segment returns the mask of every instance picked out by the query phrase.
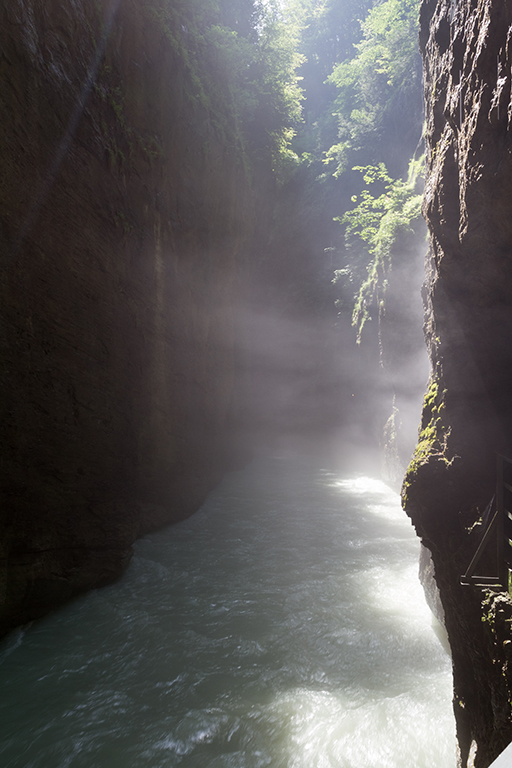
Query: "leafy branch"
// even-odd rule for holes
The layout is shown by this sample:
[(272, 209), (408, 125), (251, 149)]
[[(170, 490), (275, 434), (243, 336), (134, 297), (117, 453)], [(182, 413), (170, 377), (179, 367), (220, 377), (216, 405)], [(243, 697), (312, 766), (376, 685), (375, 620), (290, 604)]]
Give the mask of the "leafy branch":
[[(423, 164), (423, 156), (417, 160), (411, 161), (407, 180), (395, 180), (390, 177), (383, 163), (363, 167), (357, 166), (353, 169), (362, 173), (366, 187), (360, 194), (352, 196), (352, 201), (357, 204), (354, 208), (335, 220), (346, 226), (345, 236), (348, 242), (354, 245), (354, 240), (358, 240), (369, 258), (366, 277), (360, 286), (355, 298), (352, 320), (353, 325), (357, 327), (357, 339), (359, 344), (364, 326), (370, 315), (370, 308), (376, 299), (383, 305), (387, 284), (387, 275), (392, 268), (393, 259), (396, 255), (398, 240), (410, 235), (416, 235), (415, 227), (421, 219), (421, 207), (422, 195), (418, 193), (417, 186)], [(334, 283), (344, 282), (350, 269), (335, 270)], [(376, 184), (384, 187), (380, 195), (373, 195), (369, 187)]]
[(340, 176), (348, 167), (354, 152), (363, 149), (368, 157), (398, 117), (403, 132), (409, 122), (416, 123), (417, 112), (421, 112), (421, 100), (417, 98), (421, 69), (417, 42), (418, 26), (418, 0), (385, 0), (372, 8), (365, 20), (361, 22), (362, 40), (354, 45), (355, 56), (337, 64), (326, 81), (336, 87), (337, 95), (334, 105), (334, 112), (338, 118), (338, 142), (325, 152), (325, 164), (336, 163), (335, 176)]

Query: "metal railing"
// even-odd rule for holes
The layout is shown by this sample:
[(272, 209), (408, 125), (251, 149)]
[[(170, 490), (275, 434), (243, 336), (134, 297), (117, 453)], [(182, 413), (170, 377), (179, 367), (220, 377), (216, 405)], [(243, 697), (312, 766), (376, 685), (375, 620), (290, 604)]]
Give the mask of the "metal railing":
[[(484, 532), (477, 549), (466, 571), (460, 578), (460, 584), (485, 587), (499, 591), (509, 591), (509, 573), (512, 568), (512, 459), (499, 454), (497, 454), (497, 478), (496, 493), (483, 515)], [(495, 572), (491, 575), (477, 575), (475, 571), (484, 554), (489, 552), (492, 543), (495, 548)]]

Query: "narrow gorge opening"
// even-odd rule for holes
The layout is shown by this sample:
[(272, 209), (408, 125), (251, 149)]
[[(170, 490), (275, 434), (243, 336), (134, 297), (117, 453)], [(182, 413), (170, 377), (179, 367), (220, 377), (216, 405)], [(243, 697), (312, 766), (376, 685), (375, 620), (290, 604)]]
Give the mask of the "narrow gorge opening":
[[(419, 542), (378, 477), (397, 493), (432, 559), (426, 569), (443, 612), (453, 655), (454, 705), (461, 768), (486, 768), (512, 738), (509, 675), (511, 601), (507, 592), (459, 584), (478, 538), (494, 481), (495, 451), (510, 455), (508, 269), (509, 44), (510, 10), (503, 0), (206, 0), (14, 0), (0, 8), (0, 106), (1, 404), (0, 630), (7, 697), (47, 697), (45, 663), (56, 667), (48, 676), (74, 702), (41, 720), (32, 702), (25, 712), (39, 735), (29, 747), (15, 724), (1, 747), (13, 766), (79, 766), (100, 758), (105, 765), (320, 765), (428, 764), (429, 723), (416, 743), (401, 714), (410, 706), (425, 723), (429, 718), (412, 679), (427, 680), (435, 711), (449, 664), (422, 613), (412, 566)], [(207, 607), (199, 591), (188, 598), (187, 572), (201, 585), (218, 553), (217, 584), (225, 557), (240, 560), (233, 585), (303, 556), (311, 577), (303, 600), (283, 566), (279, 596), (268, 582), (258, 588), (271, 607), (290, 606), (280, 616), (249, 614), (247, 626), (286, 626), (298, 662), (266, 662), (265, 640), (218, 646), (221, 657), (248, 649), (247, 672), (278, 683), (256, 694), (257, 715), (237, 693), (226, 712), (218, 697), (236, 674), (220, 667), (216, 691), (209, 676), (156, 675), (148, 711), (175, 696), (184, 718), (165, 713), (154, 738), (136, 745), (122, 723), (137, 706), (137, 694), (111, 681), (110, 664), (124, 646), (104, 646), (91, 619), (81, 644), (104, 649), (89, 660), (108, 688), (82, 696), (71, 690), (89, 661), (69, 650), (82, 611), (105, 611), (105, 632), (138, 637), (125, 662), (144, 671), (150, 658), (137, 649), (146, 631), (159, 635), (159, 607), (113, 607), (145, 582), (144, 551), (168, 544), (167, 559), (184, 536), (191, 556), (175, 573), (151, 554), (151, 591), (177, 577), (184, 591), (168, 611), (177, 611), (177, 627), (166, 622), (161, 648), (188, 631), (199, 656), (202, 634), (190, 619), (195, 606), (205, 622), (231, 585), (228, 577)], [(377, 692), (374, 704), (347, 704), (346, 650), (359, 645), (376, 666), (359, 673)], [(379, 598), (374, 636), (369, 613), (351, 637), (343, 618), (368, 597), (367, 583)], [(456, 759), (447, 742), (452, 723), (446, 712), (439, 721), (437, 766), (451, 767)], [(211, 640), (222, 640), (223, 620), (236, 622), (240, 596), (211, 627)], [(120, 750), (93, 729), (109, 709)], [(266, 526), (255, 526), (257, 517), (285, 528), (258, 551)], [(320, 626), (331, 610), (336, 619), (317, 635), (301, 632), (316, 615)], [(213, 696), (200, 710), (180, 693), (197, 689)], [(323, 659), (333, 674), (322, 688), (322, 664), (311, 663), (310, 652)], [(193, 531), (207, 570), (195, 573)], [(65, 636), (61, 659), (47, 638), (62, 631)], [(214, 534), (227, 509), (232, 513), (224, 538)], [(405, 597), (392, 600), (394, 579), (404, 579)], [(402, 574), (397, 552), (416, 551)], [(289, 480), (270, 503), (268, 491), (286, 476)], [(337, 562), (356, 568), (336, 581)], [(355, 531), (352, 514), (367, 524), (367, 534)], [(354, 585), (351, 607), (342, 603), (348, 583)], [(367, 743), (362, 729), (376, 727), (377, 738)], [(413, 609), (406, 621), (400, 614), (399, 601)], [(393, 746), (388, 735), (395, 729), (405, 736)], [(255, 540), (233, 534), (239, 525)], [(392, 666), (385, 673), (378, 647)], [(442, 676), (433, 683), (431, 660)], [(412, 642), (410, 658), (400, 639)], [(380, 572), (380, 557), (393, 569)]]

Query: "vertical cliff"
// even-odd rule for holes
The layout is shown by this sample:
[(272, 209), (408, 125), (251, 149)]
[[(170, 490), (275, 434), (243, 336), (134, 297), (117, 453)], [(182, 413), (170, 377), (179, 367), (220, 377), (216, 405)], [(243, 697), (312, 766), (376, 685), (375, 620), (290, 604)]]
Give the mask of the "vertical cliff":
[(256, 215), (256, 186), (270, 183), (270, 160), (261, 155), (258, 174), (252, 173), (229, 112), (229, 93), (207, 94), (186, 50), (187, 27), (173, 28), (163, 3), (128, 0), (92, 3), (87, 0), (17, 0), (3, 4), (0, 13), (0, 254), (1, 436), (0, 631), (37, 616), (76, 593), (117, 577), (129, 559), (132, 541), (143, 532), (190, 514), (225, 470), (235, 449), (232, 438), (237, 406), (243, 399), (237, 379), (237, 315), (242, 267), (250, 251)]
[(512, 6), (503, 0), (424, 0), (421, 9), (420, 43), (424, 59), (425, 91), (427, 109), (426, 138), (428, 155), (424, 213), (431, 234), (425, 291), (427, 340), (432, 366), (431, 382), (425, 398), (419, 442), (403, 486), (404, 506), (433, 557), (453, 655), (454, 698), (461, 766), (486, 767), (512, 739), (512, 635), (510, 629), (512, 607), (508, 595), (460, 585), (459, 580), (469, 564), (479, 538), (483, 511), (495, 492), (497, 451), (510, 455), (512, 430), (512, 108), (511, 89), (512, 55)]

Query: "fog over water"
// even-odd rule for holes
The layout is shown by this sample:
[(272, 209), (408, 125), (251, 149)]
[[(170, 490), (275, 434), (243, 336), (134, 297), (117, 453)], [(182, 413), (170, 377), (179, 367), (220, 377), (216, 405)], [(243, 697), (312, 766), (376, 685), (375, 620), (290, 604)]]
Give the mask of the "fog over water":
[(450, 660), (438, 639), (417, 578), (419, 543), (395, 493), (379, 480), (356, 473), (348, 474), (290, 453), (256, 460), (244, 470), (229, 474), (192, 519), (138, 541), (129, 571), (118, 584), (91, 593), (41, 621), (13, 633), (0, 644), (0, 764), (6, 768), (219, 768), (455, 768), (455, 749)]

